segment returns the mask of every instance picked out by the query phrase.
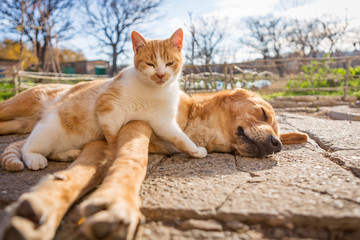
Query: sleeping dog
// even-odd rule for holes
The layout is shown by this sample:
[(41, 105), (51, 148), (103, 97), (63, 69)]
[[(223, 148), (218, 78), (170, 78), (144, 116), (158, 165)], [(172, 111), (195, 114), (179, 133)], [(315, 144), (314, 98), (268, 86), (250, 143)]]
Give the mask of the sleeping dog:
[[(156, 136), (148, 124), (141, 121), (134, 121), (126, 124), (120, 131), (115, 142), (109, 147), (105, 141), (97, 141), (89, 143), (84, 147), (80, 155), (67, 169), (46, 177), (30, 192), (24, 194), (14, 203), (7, 208), (8, 218), (5, 225), (1, 227), (0, 233), (1, 239), (52, 239), (62, 218), (73, 203), (86, 193), (102, 182), (101, 186), (80, 206), (82, 217), (79, 233), (90, 239), (111, 239), (115, 236), (130, 239), (134, 235), (136, 227), (142, 219), (140, 208), (141, 200), (139, 196), (140, 187), (146, 175), (148, 152), (170, 154), (176, 153), (177, 149), (172, 145)], [(300, 133), (279, 134), (278, 125), (273, 108), (269, 104), (256, 94), (250, 91), (242, 89), (237, 89), (208, 94), (181, 95), (177, 118), (178, 124), (196, 145), (204, 147), (210, 152), (233, 152), (242, 156), (253, 157), (262, 157), (281, 151), (282, 144), (301, 143), (307, 141), (307, 135)], [(23, 133), (29, 133), (47, 110), (52, 107), (52, 103), (57, 96), (73, 88), (71, 85), (49, 84), (32, 88), (0, 104), (0, 134)], [(18, 171), (24, 168), (23, 163), (10, 161), (11, 149), (21, 148), (23, 142), (16, 142), (5, 149), (1, 162), (3, 168), (12, 171)]]

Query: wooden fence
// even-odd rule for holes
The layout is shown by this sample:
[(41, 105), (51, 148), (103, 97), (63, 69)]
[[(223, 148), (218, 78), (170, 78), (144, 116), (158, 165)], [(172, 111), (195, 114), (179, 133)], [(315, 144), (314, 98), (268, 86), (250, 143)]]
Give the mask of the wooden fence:
[[(189, 93), (200, 92), (213, 92), (225, 89), (232, 89), (238, 87), (250, 88), (268, 93), (284, 91), (343, 91), (343, 97), (346, 98), (349, 90), (360, 89), (360, 83), (355, 86), (349, 86), (349, 81), (356, 79), (360, 82), (360, 74), (356, 75), (350, 73), (350, 68), (356, 66), (360, 66), (360, 56), (354, 56), (350, 57), (312, 58), (299, 58), (277, 59), (259, 60), (240, 63), (232, 63), (200, 65), (185, 65), (183, 69), (183, 77), (181, 83), (181, 88)], [(9, 83), (15, 86), (11, 89), (0, 89), (0, 92), (7, 92), (11, 91), (16, 94), (23, 90), (38, 84), (53, 83), (75, 83), (81, 81), (87, 81), (102, 78), (108, 78), (108, 76), (53, 73), (30, 72), (13, 70), (0, 73), (6, 77), (0, 79), (0, 83)], [(340, 76), (343, 82), (341, 86), (327, 87), (287, 87), (283, 85), (275, 86), (280, 82), (297, 81), (301, 81), (305, 80), (305, 76), (301, 74), (303, 66), (317, 62), (331, 69), (336, 68), (342, 68), (345, 72)], [(335, 80), (340, 77), (335, 74), (328, 74), (323, 76), (327, 80)]]
[(51, 73), (49, 72), (32, 72), (12, 70), (13, 71), (7, 70), (9, 71), (4, 71), (0, 73), (0, 75), (4, 76), (0, 82), (1, 83), (8, 83), (13, 85), (13, 89), (0, 89), (0, 92), (12, 92), (16, 95), (23, 90), (37, 85), (51, 83), (65, 83), (63, 84), (75, 83), (83, 81), (89, 81), (93, 80), (98, 79), (108, 78), (110, 76), (102, 75), (76, 74)]
[[(182, 86), (185, 91), (190, 93), (195, 92), (211, 92), (223, 89), (232, 89), (241, 86), (268, 93), (287, 91), (299, 92), (312, 91), (343, 91), (343, 97), (346, 98), (348, 94), (348, 90), (360, 89), (360, 83), (356, 86), (348, 86), (349, 80), (353, 80), (360, 81), (360, 74), (354, 75), (350, 75), (350, 67), (360, 66), (360, 56), (351, 56), (347, 57), (305, 58), (270, 59), (239, 63), (210, 64), (206, 65), (184, 65), (184, 78)], [(279, 87), (268, 87), (266, 84), (276, 85), (277, 82), (300, 81), (306, 80), (302, 67), (309, 64), (325, 66), (330, 69), (338, 68), (344, 69), (345, 73), (342, 75), (330, 73), (323, 75), (324, 80), (334, 80), (335, 83), (338, 78), (343, 78), (343, 86), (323, 87), (286, 87), (284, 84)], [(260, 89), (254, 82), (262, 80), (267, 80)], [(314, 72), (314, 76), (307, 76), (311, 80), (316, 75)]]

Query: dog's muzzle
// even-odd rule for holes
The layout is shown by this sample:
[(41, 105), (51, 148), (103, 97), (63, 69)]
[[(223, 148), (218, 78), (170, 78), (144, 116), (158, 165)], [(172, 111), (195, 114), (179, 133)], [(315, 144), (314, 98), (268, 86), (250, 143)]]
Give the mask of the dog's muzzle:
[(261, 155), (265, 156), (271, 154), (280, 152), (282, 149), (282, 144), (280, 140), (276, 137), (272, 135), (269, 135), (266, 141), (260, 146), (259, 146), (261, 151)]

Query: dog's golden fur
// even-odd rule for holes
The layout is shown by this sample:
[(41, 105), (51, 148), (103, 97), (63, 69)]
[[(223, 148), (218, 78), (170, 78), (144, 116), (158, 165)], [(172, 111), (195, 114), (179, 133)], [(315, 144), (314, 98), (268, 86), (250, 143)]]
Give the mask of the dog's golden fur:
[[(86, 145), (80, 155), (69, 168), (43, 180), (33, 191), (22, 195), (17, 202), (8, 207), (9, 219), (0, 231), (1, 239), (39, 239), (51, 239), (54, 235), (57, 227), (68, 208), (80, 197), (93, 188), (104, 179), (102, 184), (86, 201), (81, 204), (81, 208), (85, 221), (81, 224), (79, 232), (91, 239), (110, 239), (115, 236), (131, 238), (137, 225), (141, 220), (139, 190), (146, 173), (148, 151), (169, 154), (177, 151), (172, 145), (152, 134), (152, 130), (146, 122), (134, 121), (127, 124), (121, 129), (115, 142), (109, 148), (109, 153), (106, 158), (103, 151), (106, 147), (106, 143), (102, 141), (93, 142)], [(243, 156), (259, 157), (280, 151), (281, 143), (276, 139), (280, 138), (284, 144), (299, 143), (307, 141), (307, 135), (299, 133), (279, 134), (277, 122), (274, 111), (269, 104), (253, 92), (241, 89), (237, 89), (210, 94), (197, 94), (191, 97), (185, 94), (181, 95), (177, 119), (180, 127), (198, 146), (203, 146), (210, 152), (235, 152)], [(0, 104), (0, 134), (27, 133), (31, 131), (57, 95), (67, 90), (74, 91), (79, 86), (58, 85), (54, 84), (35, 87), (26, 91), (11, 99)], [(81, 86), (96, 84), (96, 82), (88, 82)], [(7, 169), (7, 164), (3, 162), (3, 168)], [(104, 232), (104, 221), (108, 227)]]

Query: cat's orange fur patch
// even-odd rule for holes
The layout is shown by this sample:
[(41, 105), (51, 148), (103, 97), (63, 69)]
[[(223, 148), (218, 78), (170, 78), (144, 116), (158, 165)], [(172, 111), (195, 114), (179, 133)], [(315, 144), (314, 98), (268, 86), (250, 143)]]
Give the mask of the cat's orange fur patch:
[(108, 113), (112, 112), (114, 108), (113, 103), (115, 101), (120, 98), (121, 98), (122, 87), (118, 84), (117, 85), (117, 81), (121, 81), (122, 76), (123, 78), (123, 74), (121, 71), (115, 78), (115, 79), (114, 83), (113, 81), (110, 86), (108, 86), (107, 90), (98, 97), (95, 108), (97, 112), (102, 113)]
[(73, 133), (81, 133), (87, 130), (83, 128), (89, 120), (89, 114), (88, 105), (92, 98), (98, 94), (99, 87), (106, 82), (102, 80), (80, 83), (74, 86), (74, 88), (67, 92), (59, 102), (53, 106), (58, 109), (59, 118), (63, 128), (70, 134)]

